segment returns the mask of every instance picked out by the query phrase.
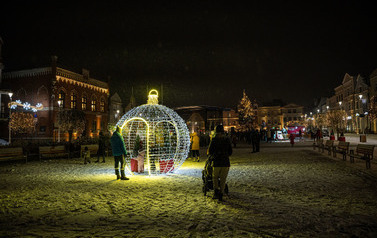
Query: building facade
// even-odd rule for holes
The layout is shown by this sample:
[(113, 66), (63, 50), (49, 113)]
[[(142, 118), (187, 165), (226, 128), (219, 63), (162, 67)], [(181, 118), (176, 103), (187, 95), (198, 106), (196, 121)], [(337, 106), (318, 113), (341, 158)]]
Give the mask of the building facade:
[(369, 128), (368, 112), (369, 102), (369, 87), (364, 78), (359, 75), (355, 77), (350, 75), (346, 73), (342, 81), (342, 84), (335, 88), (335, 94), (329, 101), (329, 109), (341, 109), (345, 111), (346, 115), (347, 124), (346, 129), (348, 132), (363, 133)]
[(90, 77), (88, 70), (83, 69), (82, 74), (77, 73), (58, 67), (57, 66), (57, 57), (53, 55), (50, 67), (37, 68), (26, 70), (7, 72), (3, 74), (2, 87), (7, 88), (13, 91), (12, 101), (26, 102), (31, 105), (42, 104), (43, 108), (33, 113), (35, 120), (35, 127), (33, 137), (49, 139), (56, 141), (68, 139), (68, 133), (60, 132), (60, 128), (57, 125), (57, 116), (60, 110), (65, 110), (76, 109), (84, 112), (85, 116), (85, 129), (81, 132), (75, 130), (73, 134), (74, 138), (81, 136), (96, 137), (101, 130), (106, 130), (108, 122), (108, 104), (109, 88), (108, 83)]

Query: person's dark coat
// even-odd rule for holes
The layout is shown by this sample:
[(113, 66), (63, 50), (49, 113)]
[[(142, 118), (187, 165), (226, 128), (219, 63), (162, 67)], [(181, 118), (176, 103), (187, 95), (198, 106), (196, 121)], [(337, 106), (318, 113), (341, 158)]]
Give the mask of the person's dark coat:
[(112, 152), (114, 156), (126, 155), (127, 153), (123, 137), (122, 136), (119, 132), (114, 132), (111, 138), (111, 140)]
[(231, 144), (230, 139), (223, 134), (222, 133), (218, 133), (212, 140), (209, 147), (209, 153), (211, 157), (212, 155), (213, 161), (213, 166), (216, 167), (230, 167), (230, 162), (229, 157), (232, 153), (232, 148)]
[(106, 148), (106, 137), (104, 135), (100, 134), (99, 138), (98, 147), (98, 152), (96, 152), (100, 155), (101, 155), (105, 154)]

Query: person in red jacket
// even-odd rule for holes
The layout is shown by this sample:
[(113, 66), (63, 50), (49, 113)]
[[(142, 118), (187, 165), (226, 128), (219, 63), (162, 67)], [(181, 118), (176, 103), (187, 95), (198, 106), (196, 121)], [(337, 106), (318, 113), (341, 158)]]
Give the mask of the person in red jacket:
[(290, 139), (290, 143), (292, 147), (294, 146), (294, 142), (295, 136), (294, 134), (290, 134), (289, 139)]

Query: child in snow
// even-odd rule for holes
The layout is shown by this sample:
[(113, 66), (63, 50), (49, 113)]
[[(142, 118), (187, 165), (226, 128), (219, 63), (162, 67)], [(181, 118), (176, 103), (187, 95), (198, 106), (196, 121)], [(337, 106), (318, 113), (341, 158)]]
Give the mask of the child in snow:
[(138, 173), (144, 173), (144, 161), (145, 151), (141, 151), (136, 158), (138, 162)]
[(83, 154), (84, 160), (84, 164), (91, 163), (90, 153), (88, 149), (88, 147), (85, 147)]

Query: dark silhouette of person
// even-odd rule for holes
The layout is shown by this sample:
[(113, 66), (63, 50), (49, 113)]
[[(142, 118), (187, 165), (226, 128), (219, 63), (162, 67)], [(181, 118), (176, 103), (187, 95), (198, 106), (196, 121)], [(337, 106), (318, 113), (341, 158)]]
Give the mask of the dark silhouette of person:
[(213, 198), (222, 201), (226, 182), (226, 178), (227, 178), (230, 166), (230, 161), (229, 157), (232, 153), (232, 147), (231, 142), (229, 138), (225, 136), (224, 129), (222, 125), (218, 125), (216, 128), (216, 134), (213, 138), (211, 142), (208, 150), (211, 157), (212, 155), (213, 163), (213, 178), (214, 194)]

